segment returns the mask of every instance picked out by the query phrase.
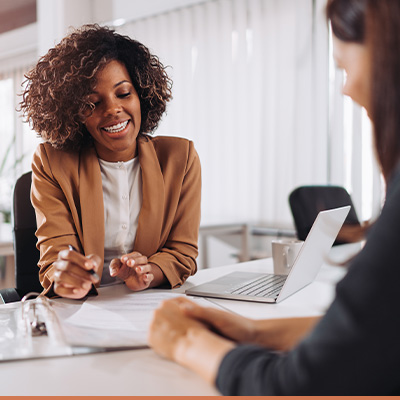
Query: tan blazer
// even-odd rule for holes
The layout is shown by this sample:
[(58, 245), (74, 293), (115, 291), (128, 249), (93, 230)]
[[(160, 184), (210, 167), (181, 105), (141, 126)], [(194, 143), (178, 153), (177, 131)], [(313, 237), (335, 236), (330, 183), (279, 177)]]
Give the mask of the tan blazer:
[[(149, 261), (159, 266), (165, 275), (172, 288), (180, 286), (188, 277), (196, 272), (196, 258), (198, 254), (198, 231), (200, 222), (201, 178), (200, 162), (192, 142), (185, 139), (171, 137), (140, 135), (138, 139), (138, 154), (142, 172), (143, 196), (134, 249), (147, 256)], [(34, 155), (32, 165), (32, 181), (31, 200), (36, 211), (37, 225), (37, 246), (40, 251), (39, 276), (45, 294), (52, 295), (52, 286), (54, 270), (52, 264), (57, 258), (59, 251), (68, 248), (69, 243), (87, 255), (96, 254), (104, 258), (104, 210), (101, 172), (94, 146), (79, 152), (57, 150), (47, 143), (39, 145)]]

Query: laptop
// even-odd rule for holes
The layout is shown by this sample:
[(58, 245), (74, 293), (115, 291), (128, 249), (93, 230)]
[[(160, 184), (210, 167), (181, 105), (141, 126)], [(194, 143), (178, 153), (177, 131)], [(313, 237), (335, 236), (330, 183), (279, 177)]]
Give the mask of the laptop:
[(327, 256), (349, 212), (351, 206), (346, 206), (329, 210), (321, 211), (318, 215), (288, 275), (280, 275), (263, 273), (243, 272), (233, 272), (209, 282), (191, 288), (185, 291), (186, 295), (239, 300), (268, 303), (277, 303), (285, 299), (306, 286), (314, 280)]

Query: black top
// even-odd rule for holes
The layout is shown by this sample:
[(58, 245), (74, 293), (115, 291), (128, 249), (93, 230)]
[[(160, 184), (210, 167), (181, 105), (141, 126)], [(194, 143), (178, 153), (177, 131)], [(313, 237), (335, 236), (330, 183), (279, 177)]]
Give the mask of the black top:
[(220, 366), (216, 383), (219, 390), (225, 395), (400, 395), (400, 169), (397, 170), (388, 186), (386, 202), (381, 215), (370, 231), (366, 245), (351, 263), (347, 274), (337, 285), (335, 299), (325, 315), (310, 334), (292, 350), (286, 353), (278, 353), (253, 345), (240, 345), (225, 356)]

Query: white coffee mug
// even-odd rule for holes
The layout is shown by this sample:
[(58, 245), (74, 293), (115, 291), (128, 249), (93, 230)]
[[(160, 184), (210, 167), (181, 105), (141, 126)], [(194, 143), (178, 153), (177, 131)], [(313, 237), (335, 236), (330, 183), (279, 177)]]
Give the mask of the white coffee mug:
[(273, 240), (271, 244), (272, 244), (272, 251), (274, 271), (275, 274), (284, 275), (288, 275), (304, 242), (296, 239), (282, 239), (280, 240)]

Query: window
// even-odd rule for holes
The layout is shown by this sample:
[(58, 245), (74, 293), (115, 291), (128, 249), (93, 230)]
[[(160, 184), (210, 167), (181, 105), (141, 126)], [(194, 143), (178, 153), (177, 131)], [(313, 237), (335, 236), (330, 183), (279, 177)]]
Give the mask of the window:
[(25, 67), (6, 74), (0, 75), (0, 139), (2, 143), (0, 147), (0, 212), (5, 220), (9, 220), (12, 201), (12, 195), (13, 185), (17, 177), (30, 169), (33, 151), (39, 142), (34, 132), (30, 129), (28, 124), (23, 123), (21, 116), (15, 111), (20, 100), (18, 95), (22, 90), (21, 84)]

